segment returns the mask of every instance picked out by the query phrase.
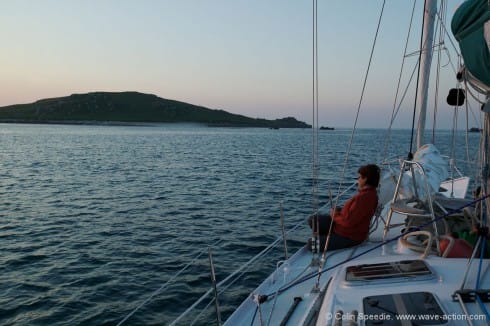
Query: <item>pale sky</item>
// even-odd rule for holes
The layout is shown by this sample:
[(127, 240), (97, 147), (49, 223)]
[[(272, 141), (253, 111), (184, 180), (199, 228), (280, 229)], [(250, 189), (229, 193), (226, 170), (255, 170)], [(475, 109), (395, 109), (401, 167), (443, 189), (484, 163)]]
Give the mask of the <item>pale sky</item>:
[[(2, 47), (0, 54), (0, 106), (33, 102), (39, 99), (96, 91), (137, 91), (253, 117), (273, 119), (291, 116), (308, 123), (312, 123), (312, 0), (14, 0), (0, 0), (0, 36)], [(381, 7), (382, 0), (319, 0), (319, 124), (337, 127), (352, 127)], [(391, 113), (413, 1), (401, 0), (387, 0), (372, 68), (360, 116), (359, 127), (386, 127)], [(441, 97), (444, 103), (448, 88), (455, 86), (453, 69), (449, 63), (443, 70)], [(422, 1), (418, 0), (416, 20), (409, 52), (416, 51), (419, 40)], [(398, 127), (410, 127), (413, 103), (410, 98), (403, 109)], [(452, 109), (445, 105), (438, 110), (450, 112), (439, 125), (444, 128), (451, 128)], [(448, 7), (448, 27), (453, 12), (463, 0), (450, 0)], [(413, 67), (416, 61), (415, 57), (407, 59), (406, 67)], [(447, 41), (447, 48), (453, 53), (453, 46)], [(457, 57), (453, 56), (453, 64), (457, 66)], [(445, 55), (442, 62), (450, 62)]]

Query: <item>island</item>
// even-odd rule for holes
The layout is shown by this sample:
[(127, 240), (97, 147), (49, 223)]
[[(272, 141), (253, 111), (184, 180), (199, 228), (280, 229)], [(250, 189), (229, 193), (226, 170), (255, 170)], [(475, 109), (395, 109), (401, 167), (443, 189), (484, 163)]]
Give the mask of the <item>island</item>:
[(94, 92), (83, 94), (74, 94), (64, 97), (44, 99), (28, 104), (19, 104), (0, 107), (0, 122), (27, 123), (53, 123), (76, 124), (121, 124), (154, 123), (198, 123), (218, 127), (253, 127), (276, 128), (311, 128), (311, 126), (292, 117), (272, 120), (257, 118), (252, 118), (237, 114), (233, 114), (223, 110), (216, 110), (179, 101), (161, 98), (155, 95), (131, 91), (126, 92)]
[(335, 130), (335, 128), (334, 127), (330, 127), (326, 126), (328, 127), (322, 126), (318, 129), (323, 130)]

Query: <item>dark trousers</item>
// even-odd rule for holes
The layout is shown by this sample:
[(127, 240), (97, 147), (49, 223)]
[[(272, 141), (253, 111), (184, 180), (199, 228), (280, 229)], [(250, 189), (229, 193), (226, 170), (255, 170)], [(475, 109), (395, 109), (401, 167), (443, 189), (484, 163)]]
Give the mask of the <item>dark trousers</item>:
[[(319, 239), (320, 251), (324, 250), (327, 238), (331, 224), (331, 219), (330, 215), (313, 215), (308, 218), (308, 223), (310, 227), (315, 233), (318, 224), (318, 231)], [(333, 223), (334, 230), (331, 233), (329, 241), (327, 250), (333, 250), (351, 247), (359, 244), (363, 241), (356, 241), (346, 237), (339, 235), (335, 233), (335, 228)], [(308, 244), (308, 248), (311, 249), (312, 247), (311, 239), (309, 239)]]

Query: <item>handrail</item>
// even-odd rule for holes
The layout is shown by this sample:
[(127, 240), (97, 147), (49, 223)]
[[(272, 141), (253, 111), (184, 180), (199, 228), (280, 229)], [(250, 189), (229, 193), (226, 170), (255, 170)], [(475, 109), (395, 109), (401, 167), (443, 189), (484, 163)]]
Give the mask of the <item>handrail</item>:
[[(396, 203), (398, 198), (404, 173), (407, 167), (409, 168), (411, 173), (414, 190), (416, 198), (419, 199), (419, 195), (417, 189), (417, 181), (415, 175), (416, 175), (414, 167), (415, 166), (423, 178), (423, 185), (425, 188), (429, 209), (430, 215), (433, 220), (435, 218), (435, 214), (433, 206), (433, 201), (429, 185), (427, 179), (425, 170), (422, 164), (416, 161), (404, 160), (402, 163), (400, 170), (400, 173), (395, 190), (392, 202), (392, 205)], [(386, 225), (385, 225), (383, 238), (385, 238), (389, 230), (392, 216), (394, 209), (390, 208), (387, 219)], [(433, 223), (434, 232), (437, 239), (439, 236), (438, 230), (435, 221)], [(440, 254), (440, 247), (438, 242), (436, 242), (436, 246), (438, 254)]]

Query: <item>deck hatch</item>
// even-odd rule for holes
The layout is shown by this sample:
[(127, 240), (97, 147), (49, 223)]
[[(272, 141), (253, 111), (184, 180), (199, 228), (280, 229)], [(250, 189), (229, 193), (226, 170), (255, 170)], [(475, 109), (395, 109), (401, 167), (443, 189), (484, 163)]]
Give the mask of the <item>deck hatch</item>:
[(431, 276), (432, 273), (423, 260), (406, 260), (402, 261), (372, 264), (366, 264), (347, 267), (346, 272), (346, 281), (368, 281), (382, 279), (388, 279), (425, 276)]
[(397, 293), (393, 294), (372, 296), (363, 298), (363, 308), (366, 321), (365, 325), (439, 325), (448, 323), (447, 318), (433, 294), (428, 292), (413, 292), (411, 293)]

